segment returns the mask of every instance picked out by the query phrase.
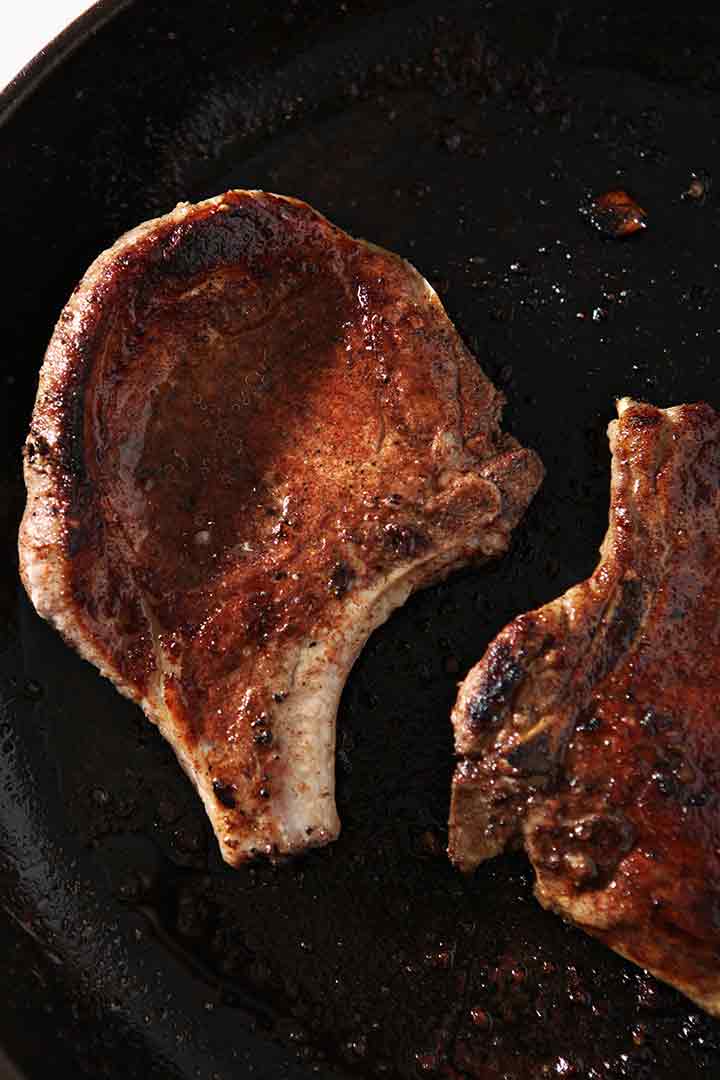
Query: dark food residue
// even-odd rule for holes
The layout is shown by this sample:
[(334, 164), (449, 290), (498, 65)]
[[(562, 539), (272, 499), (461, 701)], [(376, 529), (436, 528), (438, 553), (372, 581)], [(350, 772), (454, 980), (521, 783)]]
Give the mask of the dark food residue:
[(623, 238), (646, 228), (646, 213), (625, 190), (613, 190), (594, 198), (588, 204), (581, 206), (581, 212), (588, 220), (592, 226), (607, 236), (614, 238)]
[(688, 188), (683, 194), (683, 199), (691, 200), (698, 205), (703, 205), (707, 200), (710, 194), (712, 186), (712, 179), (709, 173), (705, 170), (698, 170), (697, 172), (693, 172), (691, 178)]

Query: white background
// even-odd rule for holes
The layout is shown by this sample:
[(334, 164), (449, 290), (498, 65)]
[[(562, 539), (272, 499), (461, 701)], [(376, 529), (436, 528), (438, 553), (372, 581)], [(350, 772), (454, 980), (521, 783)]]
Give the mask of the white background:
[(7, 7), (0, 3), (0, 91), (4, 88), (29, 60), (71, 22), (92, 5), (92, 0), (13, 0), (6, 0)]

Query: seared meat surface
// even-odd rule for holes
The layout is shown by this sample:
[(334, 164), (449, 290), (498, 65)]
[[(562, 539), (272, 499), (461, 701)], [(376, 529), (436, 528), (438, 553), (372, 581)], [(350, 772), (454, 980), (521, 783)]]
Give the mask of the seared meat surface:
[(187, 204), (128, 233), (95, 261), (63, 311), (46, 356), (25, 456), (28, 501), (20, 536), (21, 573), (37, 611), (159, 726), (201, 794), (227, 862), (295, 852), (333, 839), (340, 831), (334, 797), (334, 719), (346, 675), (369, 634), (412, 592), (465, 563), (501, 554), (542, 477), (540, 460), (498, 429), (502, 399), (462, 343), (428, 283), (401, 258), (350, 237), (302, 202), (260, 192), (233, 191), (194, 206)]
[(610, 524), (593, 577), (537, 611), (520, 616), (498, 636), (461, 686), (453, 717), (459, 763), (454, 777), (450, 829), (450, 855), (466, 871), (511, 846), (524, 844), (536, 872), (536, 894), (539, 901), (680, 990), (714, 1015), (720, 1015), (720, 419), (705, 403), (663, 410), (624, 399), (609, 432), (613, 455)]

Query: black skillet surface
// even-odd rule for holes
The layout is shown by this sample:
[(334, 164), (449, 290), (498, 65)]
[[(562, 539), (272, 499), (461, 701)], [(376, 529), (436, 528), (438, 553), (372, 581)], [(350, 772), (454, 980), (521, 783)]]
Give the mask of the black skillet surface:
[[(629, 393), (662, 405), (703, 398), (720, 407), (719, 202), (684, 198), (693, 170), (719, 174), (720, 18), (508, 13), (495, 4), (457, 3), (442, 17), (426, 3), (145, 3), (101, 5), (64, 49), (51, 53), (5, 95), (0, 142), (4, 227), (3, 348), (0, 354), (0, 544), (0, 904), (1, 1037), (31, 1079), (46, 1072), (97, 1077), (432, 1077), (518, 1080), (548, 1076), (658, 1080), (720, 1076), (720, 1027), (679, 995), (537, 907), (524, 858), (502, 858), (463, 881), (443, 856), (452, 757), (448, 713), (457, 682), (508, 618), (555, 596), (592, 570), (608, 512), (608, 456), (604, 432), (617, 395)], [(337, 845), (289, 865), (232, 871), (221, 864), (198, 801), (155, 730), (36, 618), (18, 584), (14, 543), (23, 497), (18, 458), (44, 347), (66, 296), (92, 257), (126, 228), (185, 199), (213, 195), (228, 186), (263, 187), (305, 198), (346, 229), (406, 255), (434, 282), (464, 337), (509, 399), (506, 426), (544, 457), (549, 477), (506, 559), (417, 596), (374, 636), (349, 679), (339, 718), (338, 782), (343, 834)], [(648, 230), (624, 242), (605, 240), (577, 212), (588, 191), (628, 188), (648, 212)]]

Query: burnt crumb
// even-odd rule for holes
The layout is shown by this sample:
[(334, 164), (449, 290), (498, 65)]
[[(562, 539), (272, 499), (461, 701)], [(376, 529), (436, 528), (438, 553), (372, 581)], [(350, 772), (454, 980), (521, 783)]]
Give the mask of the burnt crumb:
[(274, 702), (278, 704), (283, 703), (286, 699), (288, 695), (287, 692), (274, 692), (272, 696)]
[(214, 794), (217, 800), (224, 806), (228, 808), (234, 808), (236, 805), (236, 786), (231, 783), (227, 783), (215, 778), (212, 784)]
[(264, 786), (259, 789), (258, 794), (261, 799), (269, 799), (271, 794), (269, 787)]
[(263, 746), (270, 746), (273, 741), (273, 734), (269, 729), (265, 729), (257, 732), (254, 736), (253, 740), (256, 745)]
[(682, 193), (682, 198), (693, 202), (697, 205), (703, 205), (709, 196), (712, 188), (712, 179), (710, 173), (706, 170), (702, 169), (691, 174), (691, 179), (688, 188)]
[(409, 559), (428, 548), (430, 544), (428, 537), (421, 531), (409, 525), (401, 525), (390, 523), (383, 528), (385, 544), (397, 557)]
[(612, 190), (600, 196), (595, 197), (580, 205), (580, 212), (592, 226), (605, 235), (614, 238), (623, 238), (646, 228), (646, 213), (625, 190)]
[(351, 567), (344, 561), (341, 560), (336, 563), (332, 570), (328, 584), (330, 590), (336, 597), (340, 598), (344, 596), (351, 588), (355, 578), (355, 574)]

